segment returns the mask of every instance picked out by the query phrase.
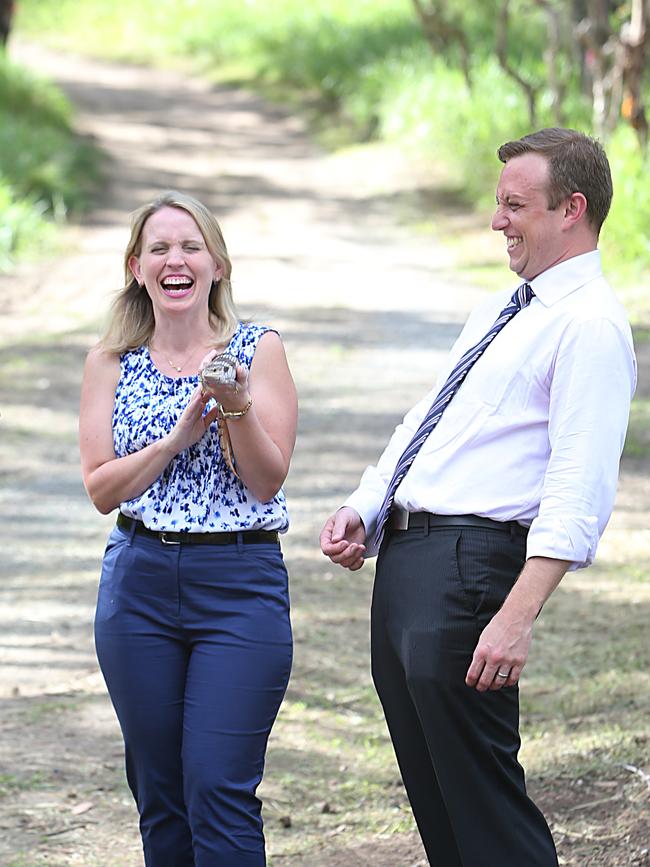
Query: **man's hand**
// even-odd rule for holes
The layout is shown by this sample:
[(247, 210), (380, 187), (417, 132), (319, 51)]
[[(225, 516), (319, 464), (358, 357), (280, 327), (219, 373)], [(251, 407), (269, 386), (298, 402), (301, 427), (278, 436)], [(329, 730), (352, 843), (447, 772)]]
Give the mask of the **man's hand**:
[(516, 684), (526, 663), (532, 638), (532, 622), (529, 617), (520, 616), (513, 620), (506, 609), (501, 609), (492, 619), (482, 632), (466, 677), (466, 684), (480, 691), (495, 690)]
[(466, 684), (480, 691), (495, 690), (516, 684), (526, 663), (532, 638), (532, 629), (535, 619), (571, 564), (567, 561), (539, 556), (529, 558), (502, 607), (487, 625), (481, 634), (466, 676)]
[(321, 551), (335, 563), (354, 572), (364, 564), (365, 545), (364, 544), (366, 535), (365, 528), (358, 513), (350, 507), (342, 507), (326, 521), (320, 535)]

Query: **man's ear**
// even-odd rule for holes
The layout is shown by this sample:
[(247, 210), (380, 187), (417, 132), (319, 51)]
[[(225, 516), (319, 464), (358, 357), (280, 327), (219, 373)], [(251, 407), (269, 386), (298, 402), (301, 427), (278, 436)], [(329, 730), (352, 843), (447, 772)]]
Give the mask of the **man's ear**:
[(573, 225), (580, 221), (587, 211), (587, 200), (583, 193), (578, 192), (574, 192), (565, 200), (564, 209), (564, 216), (566, 221)]

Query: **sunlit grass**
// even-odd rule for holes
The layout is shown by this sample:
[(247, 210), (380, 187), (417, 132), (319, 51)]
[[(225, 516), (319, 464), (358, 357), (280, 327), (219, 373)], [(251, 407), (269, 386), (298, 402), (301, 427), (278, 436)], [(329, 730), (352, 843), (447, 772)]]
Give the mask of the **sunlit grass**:
[(17, 257), (39, 251), (42, 255), (53, 243), (52, 222), (61, 222), (69, 212), (78, 212), (87, 204), (89, 193), (98, 178), (98, 155), (94, 148), (74, 133), (71, 107), (59, 89), (10, 62), (0, 54), (0, 270), (8, 268)]

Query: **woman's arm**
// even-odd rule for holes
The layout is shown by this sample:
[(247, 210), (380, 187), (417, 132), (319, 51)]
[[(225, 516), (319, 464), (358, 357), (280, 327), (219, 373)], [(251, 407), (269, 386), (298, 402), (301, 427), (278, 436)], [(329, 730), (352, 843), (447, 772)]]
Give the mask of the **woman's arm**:
[(202, 416), (206, 400), (197, 388), (178, 422), (169, 434), (139, 451), (121, 458), (116, 457), (113, 444), (112, 417), (116, 386), (119, 378), (119, 357), (96, 348), (89, 353), (85, 366), (81, 396), (79, 429), (82, 473), (84, 484), (93, 503), (101, 513), (108, 514), (122, 502), (137, 496), (147, 489), (160, 475), (172, 458), (181, 451), (198, 441), (216, 415), (216, 408)]
[[(244, 417), (226, 420), (236, 463), (237, 472), (248, 489), (263, 503), (273, 498), (284, 482), (287, 475), (295, 443), (297, 420), (297, 395), (281, 340), (275, 332), (266, 332), (261, 338), (256, 349), (248, 379), (248, 390), (253, 403)], [(223, 397), (224, 409), (231, 409), (232, 398)], [(238, 403), (242, 403), (245, 394), (239, 394)]]

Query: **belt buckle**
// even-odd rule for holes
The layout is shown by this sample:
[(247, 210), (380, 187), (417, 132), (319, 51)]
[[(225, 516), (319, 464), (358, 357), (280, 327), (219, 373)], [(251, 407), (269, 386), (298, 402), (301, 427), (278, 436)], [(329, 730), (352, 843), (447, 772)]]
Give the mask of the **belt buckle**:
[(180, 545), (181, 543), (180, 541), (167, 539), (167, 532), (160, 532), (160, 540), (163, 544), (168, 545)]
[(409, 512), (401, 509), (394, 509), (391, 514), (390, 527), (395, 530), (407, 530), (409, 525)]

